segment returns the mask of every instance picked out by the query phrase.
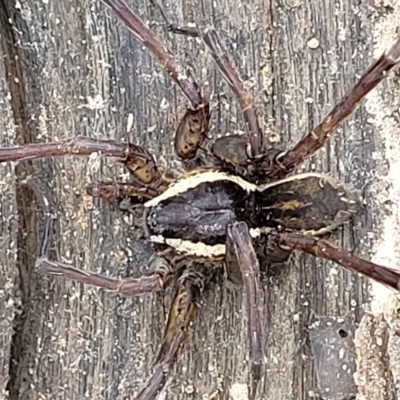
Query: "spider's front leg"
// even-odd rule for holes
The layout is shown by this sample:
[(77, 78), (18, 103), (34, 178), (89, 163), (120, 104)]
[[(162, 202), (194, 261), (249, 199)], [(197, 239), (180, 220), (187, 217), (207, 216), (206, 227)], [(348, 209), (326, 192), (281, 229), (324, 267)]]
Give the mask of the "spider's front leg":
[(100, 183), (89, 185), (87, 189), (89, 195), (101, 198), (115, 205), (119, 205), (122, 199), (128, 197), (132, 198), (138, 205), (159, 195), (162, 191), (166, 184), (160, 170), (157, 166), (153, 157), (148, 151), (140, 146), (113, 140), (106, 140), (96, 139), (79, 136), (58, 142), (31, 144), (25, 146), (12, 148), (0, 148), (0, 163), (4, 162), (30, 160), (59, 156), (72, 155), (83, 155), (87, 156), (93, 153), (98, 153), (105, 156), (115, 157), (119, 159), (130, 172), (134, 178), (134, 182), (130, 183)]
[(251, 95), (245, 86), (235, 66), (233, 61), (225, 47), (222, 43), (215, 29), (207, 29), (203, 30), (191, 27), (179, 27), (169, 22), (168, 18), (163, 6), (159, 0), (153, 0), (159, 9), (168, 27), (168, 30), (174, 33), (194, 37), (198, 37), (202, 38), (212, 57), (237, 99), (239, 103), (246, 122), (247, 128), (248, 140), (240, 142), (237, 147), (239, 154), (235, 155), (240, 159), (231, 160), (230, 156), (235, 157), (234, 153), (230, 154), (223, 152), (224, 147), (231, 145), (232, 138), (237, 138), (237, 136), (219, 139), (218, 145), (214, 147), (215, 153), (230, 162), (245, 162), (248, 158), (257, 159), (265, 155), (265, 141), (259, 125), (259, 117), (257, 109)]
[(95, 182), (97, 183), (90, 184), (86, 186), (86, 191), (90, 196), (99, 198), (119, 208), (123, 211), (129, 211), (139, 205), (143, 205), (146, 201), (157, 197), (161, 192), (161, 188), (155, 188), (148, 186), (141, 185), (137, 183), (115, 182)]
[(197, 312), (197, 303), (206, 283), (207, 270), (205, 266), (199, 263), (195, 263), (184, 271), (179, 279), (179, 283), (171, 306), (162, 344), (157, 359), (154, 373), (137, 396), (135, 400), (152, 400), (156, 398), (163, 388), (175, 364), (178, 353), (188, 335), (188, 331), (196, 316)]
[(157, 0), (156, 4), (160, 10), (168, 26), (169, 30), (177, 34), (202, 38), (214, 61), (238, 101), (246, 123), (247, 136), (239, 135), (226, 136), (216, 140), (212, 147), (212, 153), (216, 158), (225, 168), (245, 177), (251, 181), (258, 183), (265, 182), (268, 173), (274, 160), (280, 151), (272, 149), (266, 149), (265, 139), (260, 126), (260, 120), (259, 113), (253, 98), (244, 83), (229, 53), (223, 44), (216, 30), (209, 28), (204, 30), (188, 27), (178, 27), (168, 22), (168, 19), (161, 3)]
[(261, 378), (261, 371), (263, 359), (263, 355), (261, 335), (260, 294), (260, 272), (259, 263), (247, 225), (243, 222), (239, 222), (228, 226), (227, 231), (226, 253), (225, 260), (228, 278), (235, 283), (243, 283), (245, 298), (245, 306), (247, 318), (249, 357), (250, 369), (252, 382), (250, 394), (250, 400), (255, 399), (258, 384)]
[(362, 76), (353, 88), (351, 88), (343, 98), (323, 120), (320, 124), (294, 146), (294, 148), (278, 156), (274, 161), (274, 170), (281, 171), (286, 174), (292, 170), (325, 144), (334, 129), (355, 110), (362, 98), (380, 83), (392, 69), (399, 65), (400, 61), (400, 36), (389, 49), (378, 59), (374, 62)]
[[(213, 147), (214, 154), (229, 161), (231, 160), (235, 163), (246, 163), (249, 159), (261, 159), (265, 154), (265, 140), (259, 124), (259, 114), (257, 108), (251, 95), (245, 86), (243, 81), (234, 63), (227, 50), (221, 41), (218, 34), (215, 29), (207, 29), (202, 36), (203, 40), (207, 47), (213, 59), (238, 101), (246, 123), (248, 139), (240, 136), (232, 137), (227, 137), (217, 140)], [(231, 154), (224, 152), (224, 148), (226, 149), (232, 143), (237, 143), (236, 147), (239, 153)], [(245, 140), (237, 139), (241, 138)]]
[(33, 160), (67, 155), (86, 156), (96, 153), (106, 156), (119, 158), (128, 170), (143, 184), (149, 184), (160, 179), (161, 174), (155, 163), (154, 159), (149, 152), (142, 147), (127, 143), (114, 140), (100, 139), (96, 139), (80, 136), (57, 142), (30, 144), (24, 146), (11, 148), (0, 148), (0, 163), (15, 161)]
[(223, 162), (225, 167), (229, 169), (233, 168), (235, 172), (256, 183), (264, 183), (269, 181), (273, 175), (273, 169), (274, 161), (280, 152), (278, 149), (266, 148), (264, 135), (260, 126), (260, 119), (258, 111), (253, 98), (245, 86), (243, 81), (231, 57), (222, 42), (217, 32), (213, 29), (207, 29), (204, 33), (202, 37), (215, 62), (238, 101), (246, 123), (247, 131), (247, 136), (235, 135), (220, 138), (216, 140), (212, 148), (213, 153), (217, 159)]
[(193, 108), (188, 108), (178, 127), (175, 137), (175, 150), (178, 156), (183, 160), (191, 159), (195, 158), (197, 151), (204, 141), (209, 129), (210, 111), (208, 101), (204, 98), (198, 85), (187, 72), (174, 53), (167, 48), (159, 39), (128, 6), (123, 0), (101, 0), (114, 11), (117, 16), (127, 27), (147, 48), (156, 58), (183, 92), (191, 104)]

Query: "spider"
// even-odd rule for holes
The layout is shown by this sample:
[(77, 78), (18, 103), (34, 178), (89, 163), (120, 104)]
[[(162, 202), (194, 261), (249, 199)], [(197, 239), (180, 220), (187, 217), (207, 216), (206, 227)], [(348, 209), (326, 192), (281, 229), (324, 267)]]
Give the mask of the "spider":
[(158, 292), (176, 283), (177, 287), (154, 373), (136, 398), (141, 399), (154, 399), (164, 386), (175, 363), (178, 352), (196, 315), (197, 303), (209, 276), (209, 268), (216, 262), (225, 261), (228, 279), (244, 287), (248, 322), (249, 354), (251, 377), (251, 398), (255, 397), (262, 370), (263, 356), (258, 299), (259, 275), (259, 261), (252, 241), (264, 245), (264, 255), (269, 262), (284, 262), (294, 249), (332, 260), (366, 275), (398, 290), (400, 273), (362, 259), (315, 237), (333, 230), (348, 220), (355, 211), (358, 199), (355, 193), (339, 182), (329, 177), (314, 173), (290, 175), (293, 169), (321, 147), (338, 124), (350, 114), (362, 97), (380, 82), (400, 61), (400, 38), (373, 64), (349, 93), (318, 126), (295, 146), (287, 151), (268, 148), (259, 125), (258, 112), (231, 59), (215, 30), (188, 32), (193, 35), (200, 35), (225, 79), (239, 101), (247, 127), (247, 136), (226, 136), (215, 141), (210, 152), (201, 151), (209, 130), (210, 106), (196, 83), (174, 56), (121, 0), (104, 1), (156, 56), (187, 97), (191, 104), (175, 133), (175, 152), (186, 168), (185, 174), (172, 182), (156, 164), (151, 154), (143, 147), (111, 140), (96, 140), (80, 137), (61, 142), (40, 144), (0, 150), (0, 162), (18, 161), (69, 154), (86, 155), (97, 152), (107, 156), (118, 157), (133, 175), (132, 183), (100, 183), (87, 186), (88, 193), (128, 211), (143, 206), (148, 239), (164, 248), (154, 263), (154, 272), (150, 275), (122, 281), (81, 270), (49, 259), (44, 251), (37, 263), (37, 268), (45, 273), (64, 276), (77, 281), (94, 285), (128, 296)]

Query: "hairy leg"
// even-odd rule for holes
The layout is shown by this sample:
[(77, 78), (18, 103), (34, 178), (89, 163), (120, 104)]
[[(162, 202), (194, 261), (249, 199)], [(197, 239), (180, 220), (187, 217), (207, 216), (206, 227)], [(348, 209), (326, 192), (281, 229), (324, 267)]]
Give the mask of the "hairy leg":
[(212, 29), (207, 29), (202, 36), (203, 40), (211, 54), (213, 59), (238, 101), (246, 123), (248, 136), (250, 145), (249, 158), (256, 159), (263, 157), (266, 150), (264, 136), (259, 125), (259, 114), (253, 99), (251, 95), (245, 86), (233, 61), (227, 50), (223, 44), (216, 30)]
[(119, 208), (123, 211), (129, 211), (137, 206), (142, 205), (148, 200), (155, 198), (162, 192), (161, 187), (155, 188), (148, 186), (142, 186), (138, 183), (112, 182), (95, 182), (97, 183), (90, 184), (86, 187), (86, 191), (90, 196), (99, 198)]
[[(259, 125), (259, 114), (257, 108), (251, 95), (245, 86), (243, 81), (231, 57), (215, 29), (210, 28), (203, 30), (191, 27), (179, 27), (169, 22), (168, 17), (163, 6), (159, 0), (152, 0), (160, 11), (167, 25), (169, 31), (178, 34), (194, 37), (198, 37), (202, 38), (213, 59), (238, 101), (246, 123), (248, 139), (242, 141), (236, 136), (225, 137), (217, 140), (213, 147), (213, 151), (216, 156), (224, 161), (234, 164), (247, 165), (250, 159), (261, 159), (266, 153), (264, 136)], [(226, 151), (227, 147), (234, 150), (230, 153)]]

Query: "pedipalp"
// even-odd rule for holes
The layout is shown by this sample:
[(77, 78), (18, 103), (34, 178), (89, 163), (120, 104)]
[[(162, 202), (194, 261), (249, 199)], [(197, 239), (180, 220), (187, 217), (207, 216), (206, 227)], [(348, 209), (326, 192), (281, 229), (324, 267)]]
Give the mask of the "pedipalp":
[[(11, 149), (0, 149), (0, 162), (29, 160), (54, 156), (99, 154), (118, 158), (132, 174), (134, 182), (103, 182), (90, 184), (85, 190), (92, 196), (101, 198), (125, 211), (143, 210), (144, 231), (157, 250), (162, 246), (171, 246), (155, 259), (151, 273), (136, 278), (116, 279), (59, 262), (60, 257), (48, 255), (52, 248), (53, 221), (47, 201), (27, 179), (45, 216), (43, 236), (36, 264), (37, 271), (94, 286), (128, 297), (163, 292), (165, 288), (177, 286), (161, 347), (152, 376), (138, 394), (138, 399), (154, 399), (164, 388), (197, 313), (197, 303), (208, 277), (213, 274), (200, 262), (207, 260), (206, 264), (219, 264), (225, 256), (229, 280), (243, 285), (247, 326), (250, 398), (256, 397), (264, 361), (262, 336), (268, 329), (261, 331), (262, 313), (258, 293), (260, 289), (259, 262), (250, 236), (256, 228), (266, 235), (255, 244), (266, 246), (260, 260), (273, 263), (286, 261), (292, 250), (297, 249), (312, 255), (333, 261), (400, 291), (400, 272), (365, 260), (314, 236), (333, 231), (356, 214), (359, 203), (352, 189), (334, 179), (314, 173), (296, 175), (279, 180), (325, 143), (332, 131), (352, 110), (365, 93), (380, 82), (400, 59), (400, 38), (364, 75), (361, 80), (322, 122), (319, 126), (288, 152), (266, 148), (256, 105), (218, 33), (213, 29), (203, 30), (192, 29), (184, 34), (202, 37), (215, 62), (239, 103), (246, 125), (247, 134), (219, 138), (212, 147), (213, 163), (207, 170), (197, 169), (178, 178), (175, 169), (172, 182), (147, 149), (130, 143), (77, 137), (56, 143), (35, 144)], [(196, 155), (206, 137), (210, 118), (209, 105), (196, 82), (178, 59), (122, 0), (102, 0), (157, 59), (192, 104), (180, 122), (175, 137), (175, 152), (184, 161), (197, 161)], [(90, 241), (108, 254), (110, 248)], [(70, 238), (59, 235), (63, 245)], [(30, 232), (21, 224), (22, 234)], [(16, 126), (25, 126), (15, 117)], [(32, 212), (31, 200), (25, 203)], [(115, 232), (107, 230), (108, 238)], [(56, 167), (53, 174), (60, 173)]]
[[(168, 30), (174, 33), (192, 37), (200, 37), (205, 44), (218, 68), (238, 101), (246, 123), (247, 139), (243, 144), (238, 135), (222, 138), (217, 140), (213, 146), (213, 153), (219, 158), (232, 164), (247, 165), (249, 161), (262, 159), (265, 155), (266, 151), (265, 139), (260, 127), (260, 119), (258, 110), (250, 93), (245, 86), (243, 81), (228, 51), (222, 42), (216, 30), (212, 28), (208, 28), (203, 30), (192, 27), (179, 27), (169, 22), (168, 18), (163, 6), (159, 0), (153, 0), (160, 11), (167, 25)], [(238, 160), (231, 160), (223, 150), (227, 145), (236, 146), (239, 152), (244, 152), (243, 156)], [(218, 147), (219, 140), (224, 142)]]
[(143, 22), (123, 0), (102, 0), (103, 3), (110, 7), (124, 24), (147, 48), (156, 58), (174, 81), (180, 88), (192, 105), (192, 109), (188, 108), (184, 116), (180, 122), (175, 135), (175, 150), (178, 156), (182, 159), (191, 159), (195, 157), (198, 149), (204, 141), (209, 129), (210, 111), (208, 102), (203, 96), (199, 87), (173, 52), (168, 49), (159, 39)]

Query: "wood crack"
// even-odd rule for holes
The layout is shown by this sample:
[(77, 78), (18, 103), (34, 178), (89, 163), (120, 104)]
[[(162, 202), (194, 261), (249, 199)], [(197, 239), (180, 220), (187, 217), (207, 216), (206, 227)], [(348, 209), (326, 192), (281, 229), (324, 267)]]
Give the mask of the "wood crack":
[[(31, 191), (21, 183), (27, 176), (32, 174), (33, 170), (32, 162), (27, 161), (15, 166), (16, 184), (16, 201), (18, 213), (17, 258), (16, 264), (18, 269), (19, 279), (16, 290), (21, 297), (21, 309), (15, 313), (14, 324), (14, 333), (12, 339), (9, 372), (10, 377), (7, 388), (10, 400), (18, 399), (23, 376), (27, 374), (26, 356), (27, 352), (27, 342), (29, 337), (31, 310), (30, 304), (31, 300), (32, 274), (37, 252), (36, 235), (36, 220), (34, 210), (32, 206), (33, 199)], [(15, 32), (15, 12), (14, 7), (9, 0), (0, 0), (0, 39), (7, 84), (11, 98), (10, 103), (14, 122), (15, 136), (15, 142), (20, 145), (31, 143), (34, 136), (34, 130), (29, 115), (26, 89), (22, 64)]]

